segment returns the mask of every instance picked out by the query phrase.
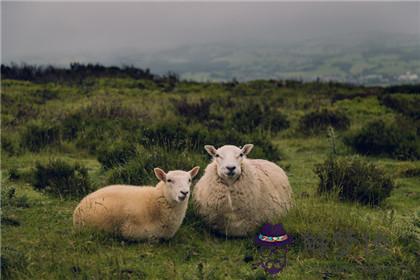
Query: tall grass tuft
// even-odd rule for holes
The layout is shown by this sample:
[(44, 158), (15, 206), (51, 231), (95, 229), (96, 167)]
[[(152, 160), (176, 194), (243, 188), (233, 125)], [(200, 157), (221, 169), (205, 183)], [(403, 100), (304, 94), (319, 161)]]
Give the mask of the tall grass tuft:
[(51, 160), (45, 165), (38, 162), (33, 172), (33, 186), (36, 190), (65, 199), (70, 199), (79, 198), (87, 194), (92, 191), (92, 188), (87, 169), (79, 164), (70, 164), (60, 160)]

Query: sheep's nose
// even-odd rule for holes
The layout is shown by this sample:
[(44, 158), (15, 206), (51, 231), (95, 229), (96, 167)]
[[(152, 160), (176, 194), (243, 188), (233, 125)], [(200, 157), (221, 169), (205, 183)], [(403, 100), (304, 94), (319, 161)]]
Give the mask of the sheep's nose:
[(185, 197), (189, 192), (190, 191), (183, 192), (185, 191), (181, 191), (181, 195), (182, 193)]
[(236, 168), (236, 166), (227, 166), (226, 168), (231, 172), (233, 172)]

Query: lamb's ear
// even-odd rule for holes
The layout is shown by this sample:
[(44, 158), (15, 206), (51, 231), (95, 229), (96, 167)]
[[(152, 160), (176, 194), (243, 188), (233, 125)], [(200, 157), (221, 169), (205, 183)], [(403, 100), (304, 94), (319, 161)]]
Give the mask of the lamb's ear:
[(154, 172), (156, 177), (161, 181), (166, 181), (166, 174), (162, 169), (158, 168), (154, 168)]
[(211, 145), (205, 145), (204, 147), (207, 152), (212, 156), (215, 156), (217, 151), (215, 147)]
[(248, 155), (252, 150), (254, 146), (253, 144), (245, 144), (242, 149), (242, 152), (246, 155)]
[(189, 172), (191, 176), (191, 178), (194, 178), (198, 173), (200, 169), (200, 168), (201, 167), (197, 166), (195, 167), (189, 171)]

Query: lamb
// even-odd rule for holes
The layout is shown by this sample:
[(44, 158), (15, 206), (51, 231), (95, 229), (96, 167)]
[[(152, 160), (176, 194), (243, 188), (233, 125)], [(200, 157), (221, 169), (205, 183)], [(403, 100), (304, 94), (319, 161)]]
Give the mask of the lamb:
[(276, 223), (292, 207), (292, 190), (285, 172), (277, 165), (269, 161), (258, 159), (247, 159), (247, 155), (251, 152), (253, 144), (246, 144), (241, 148), (230, 145), (223, 146), (218, 149), (210, 145), (205, 146), (206, 151), (213, 157), (213, 161), (205, 168), (205, 173), (197, 183), (193, 192), (194, 205), (199, 216), (218, 233), (228, 236), (243, 237), (256, 232), (263, 223)]
[(196, 176), (199, 171), (198, 165), (188, 172), (179, 170), (166, 172), (159, 168), (155, 168), (154, 172), (156, 176), (160, 181), (155, 187), (147, 186), (142, 187), (125, 185), (113, 185), (102, 188), (90, 194), (83, 199), (74, 211), (73, 218), (73, 224), (77, 231), (83, 228), (90, 228), (116, 234), (128, 240), (142, 240), (155, 241), (159, 239), (168, 239), (173, 237), (181, 225), (186, 213), (190, 192), (191, 180)]

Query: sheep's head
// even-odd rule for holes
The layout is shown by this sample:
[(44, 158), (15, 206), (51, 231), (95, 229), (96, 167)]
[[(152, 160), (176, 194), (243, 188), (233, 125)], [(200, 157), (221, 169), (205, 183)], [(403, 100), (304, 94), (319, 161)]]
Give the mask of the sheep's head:
[(208, 145), (205, 146), (206, 151), (211, 155), (216, 163), (218, 176), (222, 178), (228, 184), (232, 183), (241, 175), (242, 169), (241, 167), (243, 159), (250, 153), (253, 147), (253, 144), (245, 144), (242, 148), (231, 145), (226, 145), (221, 147), (217, 149), (214, 146)]
[(200, 167), (196, 166), (192, 170), (188, 171), (177, 170), (166, 173), (160, 168), (155, 168), (154, 171), (156, 177), (161, 181), (165, 182), (165, 187), (164, 191), (167, 199), (179, 203), (184, 201), (188, 201), (192, 179), (198, 174)]

